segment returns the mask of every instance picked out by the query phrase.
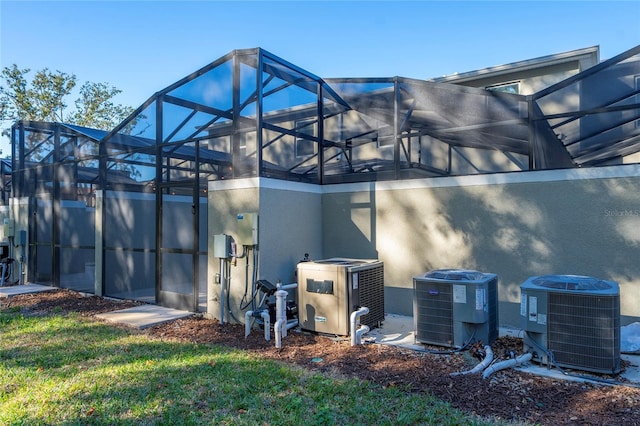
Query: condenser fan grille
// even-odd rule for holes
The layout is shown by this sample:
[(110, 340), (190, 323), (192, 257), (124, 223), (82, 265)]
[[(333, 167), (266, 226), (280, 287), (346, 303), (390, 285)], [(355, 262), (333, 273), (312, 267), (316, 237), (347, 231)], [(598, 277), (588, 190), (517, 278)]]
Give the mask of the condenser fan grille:
[(453, 344), (454, 339), (453, 330), (453, 306), (452, 302), (453, 298), (451, 284), (443, 283), (418, 281), (415, 285), (415, 300), (416, 308), (414, 313), (417, 326), (416, 329), (416, 340), (425, 343), (440, 344), (449, 346)]
[(360, 300), (360, 305), (368, 308), (370, 313), (360, 316), (360, 323), (366, 325), (371, 328), (378, 327), (384, 320), (384, 269), (382, 264), (378, 266), (362, 270), (358, 272), (358, 281)]
[(561, 293), (548, 293), (548, 317), (547, 321), (548, 335), (548, 348), (552, 354), (556, 363), (562, 366), (590, 371), (606, 373), (615, 373), (619, 371), (620, 363), (620, 311), (619, 296), (607, 297), (592, 295), (581, 295)]

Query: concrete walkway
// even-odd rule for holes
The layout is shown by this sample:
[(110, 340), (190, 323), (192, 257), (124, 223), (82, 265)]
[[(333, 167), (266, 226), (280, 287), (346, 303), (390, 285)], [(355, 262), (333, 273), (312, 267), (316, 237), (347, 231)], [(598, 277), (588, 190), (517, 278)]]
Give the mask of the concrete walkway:
[[(150, 305), (143, 305), (96, 315), (96, 317), (110, 322), (118, 323), (133, 327), (138, 329), (142, 329), (192, 315), (190, 312), (163, 307), (149, 304)], [(57, 290), (57, 287), (48, 286), (37, 284), (28, 284), (24, 285), (20, 285), (0, 287), (0, 299), (9, 299), (15, 296), (23, 294), (29, 294)]]
[(0, 287), (0, 298), (10, 298), (17, 295), (26, 294), (36, 293), (55, 290), (58, 288), (37, 284), (26, 284), (22, 285), (6, 286)]
[(142, 305), (134, 307), (96, 315), (97, 318), (111, 322), (122, 324), (139, 329), (143, 329), (185, 317), (191, 316), (193, 313), (186, 311), (179, 310), (163, 307), (156, 305)]

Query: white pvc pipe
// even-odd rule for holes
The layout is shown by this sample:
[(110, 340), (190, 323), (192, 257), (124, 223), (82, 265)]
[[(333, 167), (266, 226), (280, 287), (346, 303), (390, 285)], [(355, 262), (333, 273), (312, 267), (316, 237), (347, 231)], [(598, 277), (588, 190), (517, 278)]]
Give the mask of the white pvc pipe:
[(251, 316), (253, 315), (253, 311), (251, 310), (250, 310), (245, 313), (245, 339), (249, 336), (251, 327)]
[(283, 321), (281, 320), (277, 320), (274, 325), (275, 343), (275, 347), (277, 348), (281, 348), (282, 346), (282, 329), (286, 327), (283, 327)]
[(268, 310), (264, 310), (261, 312), (261, 316), (263, 320), (264, 324), (264, 336), (266, 341), (270, 341), (270, 316)]
[(297, 326), (298, 326), (298, 320), (288, 320), (285, 328), (288, 330)]
[(275, 292), (276, 300), (276, 323), (281, 325), (280, 326), (281, 337), (286, 337), (287, 333), (287, 330), (285, 326), (287, 320), (286, 317), (286, 298), (288, 295), (287, 291), (280, 289)]
[(299, 284), (294, 282), (289, 284), (283, 285), (282, 284), (278, 286), (279, 289), (286, 290), (297, 288), (298, 285)]
[(532, 353), (527, 353), (518, 357), (494, 364), (488, 368), (483, 372), (483, 379), (487, 378), (492, 374), (497, 371), (508, 368), (513, 367), (528, 361), (532, 358)]
[(490, 346), (486, 345), (484, 348), (486, 354), (484, 359), (473, 368), (470, 370), (459, 372), (452, 373), (449, 375), (453, 376), (479, 373), (485, 369), (486, 367), (490, 365), (493, 360), (493, 354), (492, 350)]
[[(260, 312), (260, 316), (262, 317), (264, 325), (264, 336), (266, 341), (270, 341), (270, 316), (268, 311), (266, 309)], [(254, 311), (250, 310), (245, 313), (245, 340), (250, 333), (251, 327), (251, 322), (252, 324), (251, 318), (253, 315)]]
[(298, 324), (298, 320), (294, 320), (288, 321), (286, 313), (286, 299), (288, 295), (287, 291), (284, 290), (298, 287), (296, 282), (288, 285), (282, 285), (278, 284), (278, 289), (275, 293), (276, 299), (276, 321), (274, 325), (275, 342), (276, 348), (282, 348), (282, 338), (287, 336), (287, 330), (297, 326)]
[(369, 327), (365, 325), (361, 325), (359, 329), (358, 328), (360, 315), (361, 316), (369, 313), (369, 308), (365, 307), (362, 307), (357, 310), (351, 313), (350, 318), (351, 342), (351, 346), (361, 344), (361, 336), (369, 331)]

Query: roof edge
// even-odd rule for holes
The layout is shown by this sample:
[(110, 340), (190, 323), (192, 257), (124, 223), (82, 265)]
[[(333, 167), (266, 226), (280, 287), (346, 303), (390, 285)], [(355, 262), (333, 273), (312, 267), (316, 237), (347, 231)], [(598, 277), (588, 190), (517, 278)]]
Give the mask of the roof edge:
[(545, 67), (593, 57), (595, 66), (600, 62), (600, 48), (597, 44), (596, 46), (588, 47), (544, 56), (481, 69), (477, 70), (454, 74), (436, 78), (428, 79), (428, 81), (439, 82), (454, 82), (459, 83), (478, 78), (479, 77), (496, 76), (504, 74)]

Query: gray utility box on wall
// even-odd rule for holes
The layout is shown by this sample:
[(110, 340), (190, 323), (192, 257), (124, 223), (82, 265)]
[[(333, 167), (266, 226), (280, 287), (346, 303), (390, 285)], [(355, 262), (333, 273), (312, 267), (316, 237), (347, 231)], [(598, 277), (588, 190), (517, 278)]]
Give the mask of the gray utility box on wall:
[(452, 347), (461, 347), (473, 341), (480, 341), (487, 345), (498, 337), (498, 320), (497, 275), (470, 270), (442, 269), (429, 272), (423, 275), (414, 277), (414, 322), (416, 342)]
[(365, 307), (369, 308), (369, 313), (360, 317), (360, 323), (373, 328), (379, 326), (384, 319), (384, 277), (383, 262), (376, 260), (365, 260), (338, 258), (304, 262), (297, 264), (298, 288), (298, 312), (299, 322), (302, 329), (323, 333), (339, 335), (350, 335), (350, 314), (360, 307)]
[[(532, 352), (532, 360), (544, 364), (561, 366), (581, 370), (610, 374), (617, 374), (620, 370), (620, 304), (619, 287), (616, 282), (600, 280), (592, 277), (569, 275), (547, 275), (530, 277), (521, 286), (521, 320), (524, 331), (524, 352)], [(553, 358), (549, 359), (551, 353)]]

